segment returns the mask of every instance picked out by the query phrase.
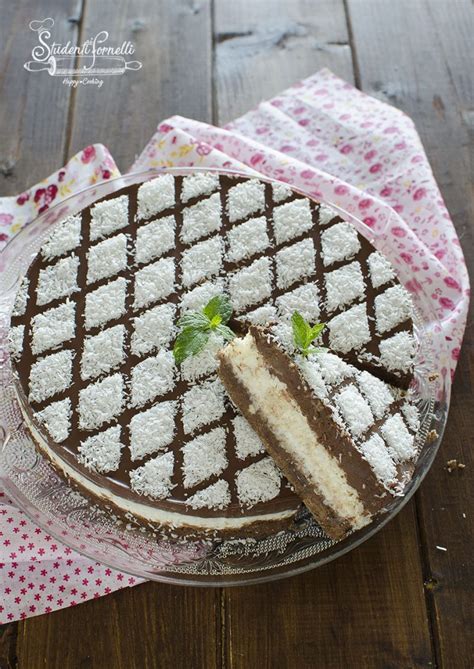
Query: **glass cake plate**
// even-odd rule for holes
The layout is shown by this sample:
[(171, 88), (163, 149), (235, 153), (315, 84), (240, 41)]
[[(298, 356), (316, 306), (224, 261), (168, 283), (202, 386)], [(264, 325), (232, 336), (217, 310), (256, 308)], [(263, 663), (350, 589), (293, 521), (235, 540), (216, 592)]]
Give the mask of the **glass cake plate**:
[[(59, 541), (90, 558), (142, 578), (188, 585), (241, 585), (287, 577), (319, 566), (355, 548), (378, 531), (401, 510), (415, 492), (431, 466), (441, 441), (448, 413), (450, 389), (449, 375), (443, 374), (441, 361), (446, 357), (445, 344), (438, 321), (432, 312), (429, 300), (420, 291), (412, 295), (416, 307), (415, 332), (418, 346), (412, 392), (420, 412), (421, 426), (417, 436), (419, 452), (414, 474), (403, 495), (395, 499), (390, 508), (369, 525), (339, 542), (329, 539), (310, 515), (303, 508), (290, 529), (259, 539), (240, 538), (231, 540), (198, 541), (189, 539), (162, 539), (144, 528), (138, 529), (119, 521), (112, 513), (96, 505), (75, 490), (55, 472), (51, 465), (36, 449), (24, 425), (21, 412), (17, 402), (8, 350), (8, 334), (12, 304), (22, 278), (54, 223), (90, 205), (99, 198), (166, 172), (176, 175), (185, 175), (199, 171), (213, 171), (208, 168), (178, 168), (132, 174), (89, 187), (43, 213), (25, 227), (0, 253), (0, 484), (11, 499), (36, 523)], [(371, 241), (377, 249), (388, 254), (390, 241), (384, 231), (390, 221), (379, 221), (375, 231), (349, 213), (326, 201), (344, 217), (354, 223), (360, 233)], [(413, 277), (398, 275), (403, 284)], [(224, 173), (247, 176), (233, 171), (218, 170)], [(258, 175), (262, 181), (270, 181)]]

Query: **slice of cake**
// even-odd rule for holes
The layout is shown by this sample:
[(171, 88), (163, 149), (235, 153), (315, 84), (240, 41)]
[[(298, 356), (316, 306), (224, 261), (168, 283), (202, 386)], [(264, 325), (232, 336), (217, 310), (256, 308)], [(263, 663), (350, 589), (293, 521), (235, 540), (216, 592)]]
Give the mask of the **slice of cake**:
[(417, 411), (415, 406), (384, 382), (368, 372), (359, 370), (332, 353), (321, 351), (304, 357), (298, 354), (293, 361), (278, 343), (271, 331), (252, 326), (244, 338), (236, 338), (221, 351), (219, 375), (230, 397), (258, 435), (269, 453), (328, 535), (336, 540), (368, 524), (374, 515), (387, 507), (402, 490), (410, 475), (416, 451), (414, 435), (417, 429)]

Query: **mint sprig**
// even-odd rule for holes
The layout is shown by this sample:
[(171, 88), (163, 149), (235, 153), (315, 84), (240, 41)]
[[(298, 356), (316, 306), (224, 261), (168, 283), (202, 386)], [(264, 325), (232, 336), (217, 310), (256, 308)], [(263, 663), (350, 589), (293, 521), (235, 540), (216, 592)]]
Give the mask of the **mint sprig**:
[(235, 336), (232, 330), (226, 325), (232, 316), (232, 306), (228, 297), (224, 294), (216, 296), (210, 300), (200, 312), (190, 312), (181, 317), (178, 322), (178, 326), (181, 330), (176, 339), (173, 349), (173, 354), (177, 364), (181, 364), (185, 359), (202, 351), (206, 345), (212, 332), (220, 335), (227, 341), (231, 341)]
[(312, 326), (304, 318), (298, 311), (294, 311), (291, 319), (292, 325), (294, 343), (296, 347), (303, 356), (306, 357), (310, 354), (318, 352), (320, 349), (310, 346), (321, 334), (325, 327), (325, 323), (318, 323)]

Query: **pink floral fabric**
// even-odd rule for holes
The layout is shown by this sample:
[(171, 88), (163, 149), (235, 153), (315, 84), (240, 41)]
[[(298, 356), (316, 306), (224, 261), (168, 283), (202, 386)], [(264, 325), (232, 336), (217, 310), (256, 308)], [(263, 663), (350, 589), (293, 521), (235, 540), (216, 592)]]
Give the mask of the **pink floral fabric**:
[[(133, 166), (132, 171), (174, 166), (220, 167), (260, 174), (287, 182), (313, 196), (341, 207), (353, 217), (357, 225), (370, 233), (375, 243), (395, 264), (402, 279), (415, 295), (425, 296), (419, 306), (439, 320), (439, 329), (446, 340), (448, 353), (442, 356), (441, 364), (446, 375), (454, 373), (465, 326), (469, 296), (469, 280), (460, 244), (412, 121), (400, 111), (362, 93), (327, 70), (322, 70), (222, 128), (175, 116), (163, 122)], [(8, 501), (0, 487), (0, 624), (72, 605), (139, 581), (89, 560), (60, 544), (30, 521)], [(88, 185), (120, 175), (106, 147), (93, 145), (74, 156), (66, 166), (41, 183), (16, 197), (0, 199), (0, 247), (39, 213)]]

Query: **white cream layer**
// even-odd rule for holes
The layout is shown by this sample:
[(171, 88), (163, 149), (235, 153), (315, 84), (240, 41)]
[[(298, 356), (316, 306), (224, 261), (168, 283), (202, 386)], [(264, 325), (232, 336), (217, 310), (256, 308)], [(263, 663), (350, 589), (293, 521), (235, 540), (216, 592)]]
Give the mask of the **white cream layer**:
[(295, 509), (291, 509), (280, 512), (238, 517), (202, 517), (186, 513), (173, 512), (159, 507), (159, 502), (154, 506), (126, 499), (98, 485), (81, 474), (67, 462), (60, 457), (58, 453), (52, 450), (41, 434), (25, 413), (22, 401), (18, 398), (25, 422), (35, 441), (57, 469), (83, 489), (107, 503), (112, 504), (123, 512), (154, 525), (161, 525), (173, 529), (183, 527), (189, 528), (204, 532), (221, 531), (231, 530), (236, 531), (244, 530), (256, 522), (272, 522), (289, 519), (295, 514)]
[(242, 339), (237, 338), (226, 348), (226, 358), (238, 380), (243, 384), (251, 399), (250, 412), (261, 412), (273, 432), (292, 461), (298, 464), (307, 479), (322, 498), (325, 504), (332, 509), (340, 516), (349, 520), (356, 529), (368, 523), (370, 518), (356, 490), (348, 483), (347, 478), (337, 459), (328, 452), (312, 429), (297, 403), (289, 393), (286, 385), (271, 373), (265, 360), (258, 350), (252, 335), (248, 334)]

